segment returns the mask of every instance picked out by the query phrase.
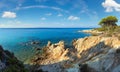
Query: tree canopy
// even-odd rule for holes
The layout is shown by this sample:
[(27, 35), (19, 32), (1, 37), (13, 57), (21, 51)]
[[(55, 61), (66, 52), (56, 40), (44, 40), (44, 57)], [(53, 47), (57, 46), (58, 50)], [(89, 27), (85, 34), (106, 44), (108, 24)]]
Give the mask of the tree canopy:
[(99, 25), (103, 26), (101, 27), (108, 26), (117, 26), (116, 22), (118, 22), (118, 19), (114, 16), (109, 16), (107, 17), (102, 19), (99, 23)]

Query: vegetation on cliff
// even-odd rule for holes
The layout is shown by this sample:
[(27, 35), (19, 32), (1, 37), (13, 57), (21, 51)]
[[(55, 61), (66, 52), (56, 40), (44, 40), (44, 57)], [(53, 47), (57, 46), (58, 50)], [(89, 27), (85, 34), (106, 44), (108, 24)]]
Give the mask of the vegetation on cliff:
[(120, 27), (120, 26), (117, 25), (118, 20), (117, 17), (113, 16), (110, 16), (106, 17), (102, 19), (101, 20), (99, 23), (99, 25), (102, 27), (93, 29), (96, 30), (103, 33), (101, 34), (104, 36), (114, 36), (114, 35), (118, 37), (119, 37)]
[(99, 26), (100, 24), (103, 28), (110, 27), (117, 26), (116, 22), (118, 22), (118, 19), (114, 16), (109, 16), (107, 17), (102, 19), (99, 23)]
[(3, 50), (2, 46), (0, 46), (0, 72), (28, 72), (26, 68), (25, 70), (23, 63), (18, 60), (14, 55), (14, 54), (10, 52), (7, 50)]

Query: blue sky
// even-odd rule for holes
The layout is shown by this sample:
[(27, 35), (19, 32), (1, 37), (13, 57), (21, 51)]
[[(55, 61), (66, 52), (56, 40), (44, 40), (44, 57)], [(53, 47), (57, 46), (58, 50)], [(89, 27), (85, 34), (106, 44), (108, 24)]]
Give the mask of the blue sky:
[[(120, 19), (120, 0), (1, 0), (0, 3), (0, 27), (3, 28), (20, 28), (43, 27), (98, 27), (98, 22), (99, 22), (101, 18), (111, 15), (118, 17), (119, 21)], [(119, 26), (120, 22), (117, 23)]]

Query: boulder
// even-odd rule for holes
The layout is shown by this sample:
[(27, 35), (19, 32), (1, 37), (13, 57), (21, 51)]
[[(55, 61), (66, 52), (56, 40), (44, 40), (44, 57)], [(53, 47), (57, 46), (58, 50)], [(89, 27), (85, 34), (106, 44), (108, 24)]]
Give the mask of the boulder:
[(41, 43), (38, 41), (33, 41), (29, 44), (33, 45), (37, 45)]

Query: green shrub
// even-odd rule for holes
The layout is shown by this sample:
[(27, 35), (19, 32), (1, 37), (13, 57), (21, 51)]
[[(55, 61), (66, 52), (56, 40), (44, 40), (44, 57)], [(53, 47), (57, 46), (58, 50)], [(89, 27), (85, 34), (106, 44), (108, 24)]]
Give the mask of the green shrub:
[(97, 28), (94, 30), (102, 31), (106, 31), (106, 29), (104, 28)]
[(11, 65), (7, 67), (3, 72), (27, 72), (29, 71), (24, 68), (20, 68), (19, 66), (15, 65)]

